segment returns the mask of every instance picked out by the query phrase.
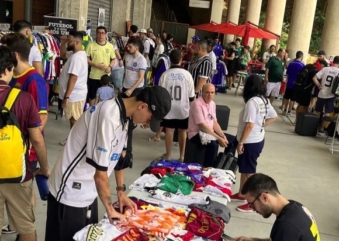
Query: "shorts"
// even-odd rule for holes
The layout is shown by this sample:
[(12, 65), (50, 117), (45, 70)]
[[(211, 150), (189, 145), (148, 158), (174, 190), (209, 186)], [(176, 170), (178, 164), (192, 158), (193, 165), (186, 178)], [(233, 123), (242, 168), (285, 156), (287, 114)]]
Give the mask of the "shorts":
[(125, 69), (123, 68), (118, 68), (120, 69), (116, 69), (112, 70), (111, 75), (112, 84), (113, 84), (115, 88), (121, 89), (123, 86), (122, 84), (125, 71)]
[(318, 95), (320, 91), (318, 87), (317, 86), (313, 86), (315, 87), (312, 89), (312, 98), (314, 98), (318, 97)]
[(88, 98), (91, 99), (95, 99), (96, 97), (97, 89), (101, 87), (102, 86), (100, 82), (100, 80), (93, 79), (89, 78), (88, 81)]
[(187, 129), (188, 127), (188, 118), (184, 119), (163, 119), (162, 123), (161, 121), (161, 126), (166, 128), (175, 129)]
[(283, 98), (288, 100), (295, 101), (295, 98), (294, 89), (286, 88), (285, 91)]
[(267, 97), (269, 96), (278, 97), (279, 95), (280, 88), (281, 86), (281, 82), (268, 82), (267, 85), (267, 91), (266, 95)]
[(36, 229), (34, 224), (36, 215), (36, 211), (35, 209), (36, 205), (36, 201), (35, 196), (33, 190), (33, 179), (26, 182), (20, 183), (5, 183), (0, 185), (0, 226), (3, 227), (4, 213), (4, 208), (6, 204), (6, 207), (12, 230), (16, 230), (20, 234), (30, 234), (34, 233)]
[(258, 157), (259, 157), (263, 149), (264, 145), (264, 138), (261, 142), (255, 143), (251, 143), (245, 144), (243, 145), (244, 149), (244, 150), (243, 154), (239, 155), (238, 156), (238, 160), (239, 172), (242, 173), (249, 174), (256, 173), (257, 161)]
[(73, 116), (73, 119), (78, 120), (82, 114), (84, 110), (85, 100), (81, 100), (83, 101), (72, 102), (68, 102), (64, 110), (65, 116), (67, 120), (70, 120)]
[(295, 90), (294, 94), (294, 98), (297, 103), (301, 106), (309, 107), (308, 106), (310, 105), (311, 99), (311, 94), (312, 96), (311, 92), (304, 91), (302, 92), (296, 92)]
[(330, 98), (326, 99), (318, 97), (315, 107), (315, 111), (318, 112), (323, 112), (324, 107), (325, 105), (325, 113), (330, 113), (334, 111), (334, 107), (335, 97)]
[[(47, 204), (47, 217), (45, 235), (45, 240), (52, 241), (64, 241), (73, 240), (74, 234), (89, 224), (98, 222), (98, 210), (97, 199), (88, 207), (81, 208), (77, 207), (68, 206), (61, 203), (56, 200), (53, 195), (49, 194)], [(90, 209), (89, 217), (87, 216)]]
[(242, 71), (246, 71), (247, 69), (247, 65), (242, 65), (241, 63), (240, 70)]

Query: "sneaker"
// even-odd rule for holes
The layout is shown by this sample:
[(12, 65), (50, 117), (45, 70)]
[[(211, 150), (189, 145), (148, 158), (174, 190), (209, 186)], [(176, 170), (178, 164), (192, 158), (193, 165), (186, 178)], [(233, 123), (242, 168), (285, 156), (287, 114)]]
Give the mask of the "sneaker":
[(239, 193), (238, 193), (231, 195), (231, 201), (240, 202), (244, 202), (247, 200), (243, 197), (241, 197), (240, 198)]
[(16, 231), (10, 229), (9, 225), (4, 225), (2, 228), (2, 234), (9, 234), (16, 233)]
[(235, 88), (234, 82), (231, 86), (233, 87), (231, 88)]
[(320, 136), (326, 136), (326, 135), (325, 131), (321, 130), (323, 131), (319, 130), (318, 131), (317, 135)]
[(236, 210), (240, 212), (249, 213), (253, 212), (255, 211), (251, 208), (250, 208), (248, 203), (241, 205), (236, 208)]
[(286, 115), (286, 111), (284, 109), (282, 112), (282, 115), (286, 116), (284, 115)]
[(286, 116), (290, 116), (291, 115), (291, 111), (287, 111), (289, 112), (286, 112)]
[(65, 146), (66, 142), (67, 142), (67, 138), (59, 142), (60, 145)]

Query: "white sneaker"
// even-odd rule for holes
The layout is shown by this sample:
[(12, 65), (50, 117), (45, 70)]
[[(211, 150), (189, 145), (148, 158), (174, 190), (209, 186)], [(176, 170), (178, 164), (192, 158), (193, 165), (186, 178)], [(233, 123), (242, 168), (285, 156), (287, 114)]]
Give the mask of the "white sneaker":
[(60, 145), (65, 146), (65, 145), (67, 142), (67, 138), (59, 142)]

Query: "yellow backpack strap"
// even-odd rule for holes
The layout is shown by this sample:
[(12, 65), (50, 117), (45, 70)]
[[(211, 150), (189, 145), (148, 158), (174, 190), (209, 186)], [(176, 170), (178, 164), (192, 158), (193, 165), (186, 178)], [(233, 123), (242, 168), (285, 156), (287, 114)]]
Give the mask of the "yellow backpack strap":
[(12, 88), (9, 92), (4, 102), (3, 106), (5, 107), (9, 110), (11, 110), (11, 109), (15, 102), (20, 92), (20, 90), (16, 88)]

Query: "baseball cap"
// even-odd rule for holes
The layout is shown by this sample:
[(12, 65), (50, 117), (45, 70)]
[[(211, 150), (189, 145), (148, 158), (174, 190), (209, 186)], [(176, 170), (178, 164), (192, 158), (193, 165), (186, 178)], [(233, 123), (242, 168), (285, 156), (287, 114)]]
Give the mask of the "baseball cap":
[(146, 34), (147, 33), (146, 29), (142, 29), (138, 32), (141, 33), (145, 33)]
[(151, 87), (148, 87), (144, 89), (149, 92), (148, 93), (148, 103), (146, 102), (149, 106), (152, 112), (152, 117), (150, 123), (150, 128), (153, 132), (157, 132), (160, 127), (160, 123), (165, 116), (167, 115), (171, 108), (171, 98), (169, 92), (164, 88), (160, 86), (155, 86)]
[(199, 36), (196, 35), (191, 38), (196, 42), (200, 40)]
[(153, 34), (153, 29), (151, 28), (149, 28), (148, 27), (147, 32), (152, 32)]
[(318, 56), (321, 55), (326, 55), (326, 54), (324, 50), (320, 50), (317, 54)]

